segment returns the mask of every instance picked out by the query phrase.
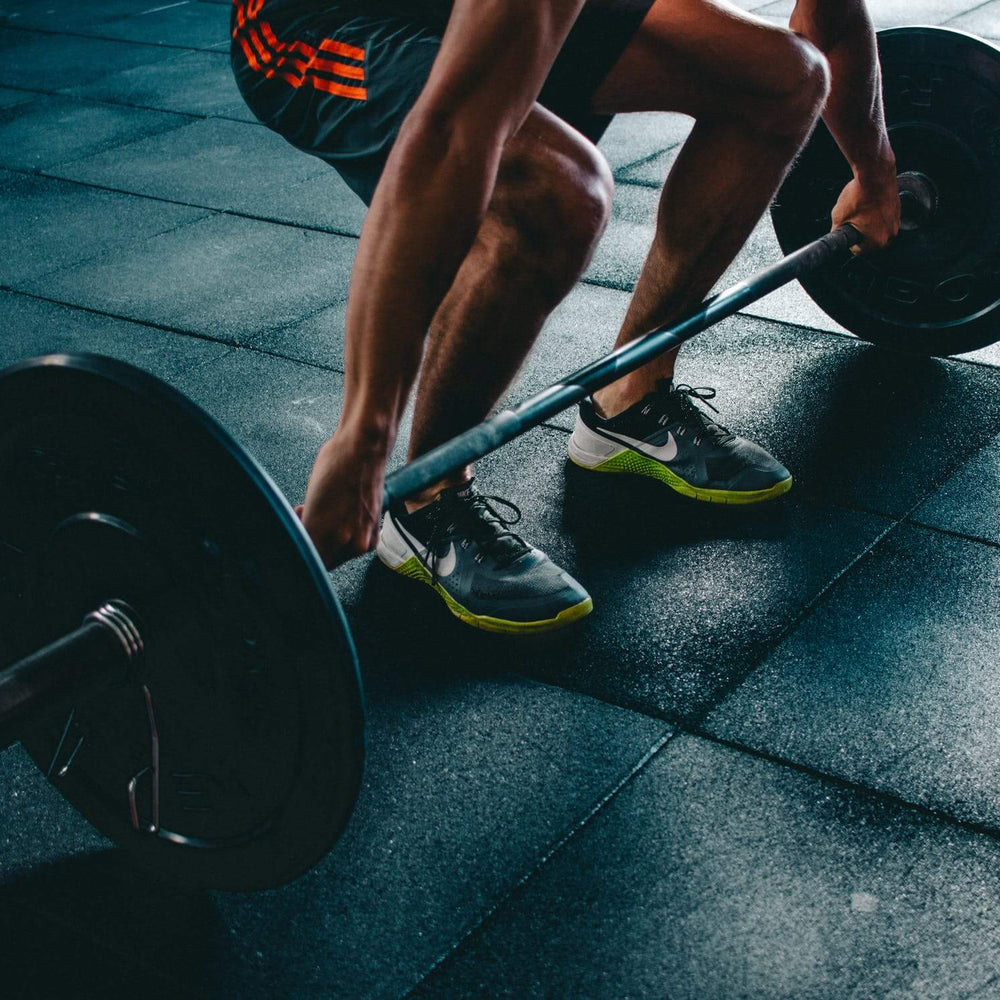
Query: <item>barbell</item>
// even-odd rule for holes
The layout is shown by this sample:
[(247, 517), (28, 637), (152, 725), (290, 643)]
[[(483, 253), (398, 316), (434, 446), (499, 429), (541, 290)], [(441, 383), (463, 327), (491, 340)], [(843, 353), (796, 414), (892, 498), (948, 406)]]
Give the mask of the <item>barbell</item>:
[[(0, 672), (0, 748), (18, 739), (54, 784), (95, 826), (147, 865), (199, 886), (236, 890), (276, 887), (298, 876), (322, 857), (343, 830), (360, 788), (364, 753), (364, 699), (353, 640), (328, 576), (296, 513), (260, 466), (216, 421), (171, 386), (127, 364), (100, 356), (55, 354), (20, 362), (0, 373), (0, 638), (16, 661)], [(899, 164), (904, 231), (885, 251), (856, 257), (849, 252), (862, 236), (849, 224), (826, 233), (829, 211), (847, 176), (829, 133), (817, 131), (779, 193), (772, 216), (784, 250), (801, 236), (816, 237), (755, 276), (711, 298), (689, 317), (624, 346), (394, 472), (386, 479), (385, 502), (412, 495), (797, 277), (820, 305), (855, 334), (892, 348), (946, 356), (1000, 340), (1000, 194), (1000, 51), (973, 36), (939, 28), (904, 28), (879, 33), (888, 126)]]

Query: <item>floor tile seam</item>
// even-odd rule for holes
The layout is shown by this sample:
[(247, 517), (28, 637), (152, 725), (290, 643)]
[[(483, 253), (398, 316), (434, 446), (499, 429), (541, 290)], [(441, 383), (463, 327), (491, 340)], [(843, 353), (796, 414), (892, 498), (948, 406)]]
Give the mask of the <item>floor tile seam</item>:
[[(131, 246), (138, 246), (147, 241), (179, 231), (187, 227), (205, 221), (218, 213), (206, 208), (197, 218), (186, 220), (132, 239), (122, 244), (111, 247), (96, 249), (93, 253), (55, 267), (32, 274), (23, 280), (33, 283), (94, 262), (110, 252), (125, 250)], [(0, 288), (6, 291), (15, 291), (14, 288), (0, 284)], [(20, 294), (31, 294), (26, 291)]]
[(724, 685), (688, 721), (689, 725), (698, 726), (704, 724), (709, 715), (719, 708), (759, 669), (766, 659), (782, 645), (827, 599), (843, 580), (872, 555), (876, 548), (905, 522), (906, 514), (897, 519), (893, 518), (874, 539), (837, 571), (799, 610), (771, 639), (762, 644), (761, 651), (743, 672)]
[[(196, 120), (222, 120), (260, 127), (265, 127), (261, 122), (214, 113), (201, 113), (147, 105), (130, 103), (126, 101), (107, 98), (99, 98), (89, 95), (72, 93), (78, 87), (72, 86), (53, 90), (23, 87), (15, 84), (3, 83), (3, 88), (42, 97), (59, 97), (116, 107), (124, 107), (136, 110), (143, 110), (192, 118)], [(96, 84), (108, 77), (101, 77), (91, 83)], [(11, 110), (20, 106), (12, 105)], [(120, 70), (107, 75), (112, 76)]]
[(817, 780), (830, 783), (847, 791), (925, 816), (970, 833), (988, 838), (1000, 845), (1000, 827), (959, 817), (942, 808), (915, 801), (889, 790), (875, 787), (776, 753), (716, 734), (700, 725), (690, 727), (679, 725), (673, 739), (683, 735), (697, 738), (742, 754), (807, 776)]
[(568, 695), (578, 699), (584, 699), (606, 709), (611, 709), (663, 727), (669, 730), (679, 729), (683, 723), (680, 717), (674, 717), (666, 713), (650, 711), (649, 707), (639, 703), (631, 704), (610, 700), (599, 693), (591, 692), (519, 671), (515, 668), (510, 670), (505, 676), (527, 686), (542, 689), (547, 692), (562, 695)]
[[(227, 208), (220, 208), (196, 202), (187, 201), (133, 191), (123, 188), (75, 179), (51, 172), (55, 167), (68, 165), (89, 158), (83, 157), (78, 160), (67, 160), (40, 170), (29, 170), (22, 168), (4, 166), (1, 162), (0, 169), (26, 176), (43, 178), (142, 199), (194, 209), (203, 209), (216, 214), (266, 223), (294, 229), (358, 240), (358, 235), (347, 231), (304, 224)], [(134, 142), (143, 141), (136, 139), (107, 151), (125, 149)], [(170, 130), (160, 135), (170, 134)], [(322, 172), (316, 176), (323, 176)]]
[[(636, 186), (651, 186), (646, 182), (634, 182), (630, 179), (620, 175), (624, 172), (640, 167), (653, 161), (665, 153), (676, 148), (682, 144), (683, 140), (681, 140), (641, 157), (613, 169), (613, 176), (615, 183)], [(663, 186), (662, 181), (659, 186)]]
[(0, 291), (10, 294), (128, 323), (139, 326), (230, 348), (230, 352), (218, 358), (207, 359), (192, 367), (192, 371), (203, 365), (216, 363), (237, 350), (264, 355), (306, 368), (343, 376), (345, 371), (336, 367), (323, 365), (319, 363), (274, 352), (238, 341), (229, 340), (196, 331), (87, 306), (81, 304), (44, 295), (0, 283)]
[(520, 673), (514, 670), (514, 675), (523, 682), (531, 682), (562, 693), (589, 698), (609, 708), (632, 714), (641, 718), (675, 728), (698, 721), (686, 716), (656, 707), (639, 701), (632, 701), (625, 697), (616, 698), (594, 691), (586, 690), (573, 686), (571, 682), (561, 683), (553, 680), (541, 678), (525, 672)]
[(261, 331), (254, 336), (258, 339), (273, 336), (288, 330), (295, 326), (313, 319), (326, 310), (334, 306), (346, 304), (348, 298), (344, 298), (322, 305), (287, 322), (280, 322)]
[[(113, 101), (84, 95), (68, 93), (66, 88), (55, 91), (48, 91), (40, 92), (46, 96), (65, 99), (93, 105), (99, 105), (109, 107), (124, 107), (133, 110), (143, 110), (165, 115), (195, 120), (187, 124), (193, 124), (208, 117), (190, 112), (128, 104), (124, 102)], [(155, 137), (155, 135), (132, 140), (122, 145)], [(70, 160), (66, 161), (60, 161), (59, 165), (72, 162), (77, 162), (77, 160)], [(81, 157), (77, 159), (85, 159), (88, 157)], [(185, 127), (179, 124), (178, 128)], [(169, 134), (166, 132), (158, 134)]]
[[(46, 96), (61, 96), (60, 92), (29, 87), (16, 84), (7, 83), (3, 83), (1, 88), (15, 91), (21, 93), (31, 94), (39, 97)], [(12, 105), (2, 110), (6, 111), (11, 111), (18, 107), (18, 105)]]
[[(0, 159), (0, 169), (13, 173), (58, 180), (97, 188), (102, 186), (71, 179), (49, 172), (87, 159), (95, 155), (120, 151), (126, 149), (134, 143), (157, 137), (164, 137), (197, 123), (197, 119), (191, 120), (193, 116), (180, 112), (165, 111), (153, 109), (156, 114), (189, 120), (177, 122), (159, 131), (136, 138), (129, 138), (119, 142), (113, 142), (107, 146), (84, 155), (54, 162), (38, 168), (28, 168), (5, 164)], [(69, 99), (107, 107), (117, 107), (106, 102), (95, 101), (88, 98), (69, 98)], [(112, 188), (103, 188), (107, 190), (118, 190), (118, 193), (131, 194), (135, 193)], [(46, 96), (67, 97), (67, 95), (54, 93)], [(194, 207), (209, 207), (207, 206), (190, 206)]]
[(498, 899), (490, 905), (461, 932), (447, 949), (436, 958), (419, 976), (416, 982), (399, 995), (400, 1000), (408, 997), (452, 958), (471, 940), (513, 899), (565, 848), (582, 833), (584, 829), (618, 797), (621, 793), (669, 744), (679, 731), (672, 725), (643, 755), (636, 764), (611, 787), (581, 819), (577, 821), (558, 839), (547, 848), (535, 862), (501, 893)]
[(0, 283), (0, 291), (51, 304), (73, 309), (93, 315), (113, 319), (143, 327), (170, 333), (227, 347), (246, 349), (242, 343), (211, 336), (187, 329), (141, 319), (126, 315), (83, 305), (78, 303), (49, 296)]
[[(300, 366), (343, 376), (345, 372), (340, 368), (282, 354), (238, 341), (229, 340), (188, 329), (88, 306), (0, 283), (0, 292), (6, 293), (71, 309), (152, 329), (231, 348), (264, 355)], [(208, 364), (217, 362), (222, 358), (213, 358), (199, 364)]]
[[(28, 33), (43, 34), (48, 36), (81, 38), (111, 42), (137, 46), (142, 46), (155, 50), (169, 49), (184, 51), (221, 51), (217, 46), (223, 44), (223, 40), (215, 44), (216, 47), (195, 47), (170, 43), (164, 43), (141, 41), (91, 34), (79, 31), (50, 29), (46, 28), (33, 27), (23, 24), (19, 25), (0, 19), (0, 29), (4, 29)], [(107, 75), (119, 71), (112, 70)]]
[(80, 100), (84, 100), (112, 107), (121, 107), (133, 110), (138, 110), (169, 114), (191, 118), (197, 121), (212, 119), (213, 115), (133, 103), (123, 100), (113, 100), (106, 98), (96, 98), (89, 95), (71, 93), (74, 88), (64, 88), (58, 91), (48, 92), (50, 96), (54, 96)]
[(221, 363), (228, 359), (241, 348), (237, 345), (233, 345), (223, 353), (215, 357), (206, 357), (180, 369), (171, 376), (171, 381), (176, 383), (193, 376), (208, 367), (216, 365)]
[[(880, 547), (884, 541), (901, 527), (918, 527), (910, 519), (925, 501), (950, 478), (950, 474), (944, 480), (910, 506), (901, 516), (891, 517), (881, 514), (875, 515), (889, 522), (870, 544), (859, 553), (824, 585), (800, 610), (796, 616), (767, 643), (760, 654), (747, 670), (722, 687), (692, 720), (697, 725), (704, 724), (709, 715), (721, 707), (760, 667), (767, 658), (800, 627), (804, 624), (819, 607), (826, 602), (836, 588)], [(968, 459), (967, 455), (955, 468), (960, 468)], [(920, 526), (929, 531), (937, 530), (929, 526)]]
[[(914, 518), (919, 509), (944, 489), (953, 478), (964, 470), (966, 466), (985, 450), (993, 446), (1000, 431), (1000, 423), (993, 432), (984, 442), (972, 446), (959, 452), (958, 456), (950, 466), (947, 472), (937, 481), (925, 489), (920, 498), (902, 515), (902, 519), (911, 524), (922, 524)], [(930, 525), (921, 525), (931, 530), (935, 527)]]
[(985, 538), (925, 523), (909, 517), (905, 522), (907, 526), (917, 529), (972, 543), (980, 544), (988, 548), (1000, 549), (1000, 542)]
[[(567, 437), (571, 436), (573, 432), (572, 430), (550, 422), (546, 421), (536, 426), (542, 429), (559, 433)], [(517, 406), (521, 404), (513, 404)]]
[[(106, 247), (83, 259), (63, 265), (43, 274), (25, 280), (33, 283), (43, 277), (72, 270), (77, 267), (97, 261), (104, 257), (131, 247), (137, 247), (145, 243), (204, 222), (220, 214), (214, 210), (197, 206), (183, 206), (200, 210), (204, 213), (195, 218), (182, 221), (163, 230), (139, 237), (116, 247)], [(18, 291), (22, 294), (33, 295), (29, 291), (0, 283), (0, 289), (7, 291)], [(69, 304), (53, 299), (52, 301), (65, 305)], [(47, 298), (39, 294), (38, 298)]]
[[(614, 177), (615, 183), (633, 187), (657, 190), (663, 188), (666, 178), (666, 174), (663, 181), (651, 181), (643, 179), (634, 178), (620, 177), (616, 170)], [(634, 166), (649, 162), (651, 158), (645, 158), (626, 168), (620, 168), (621, 170), (630, 169)]]
[(989, 6), (994, 0), (983, 0), (983, 2), (977, 4), (972, 7), (949, 18), (946, 21), (942, 22), (942, 26), (949, 26), (952, 22), (976, 12), (985, 7)]
[(338, 375), (342, 377), (346, 375), (344, 368), (290, 355), (251, 343), (241, 343), (234, 345), (239, 349), (289, 363), (295, 365), (312, 369), (328, 374)]
[[(888, 346), (879, 345), (846, 331), (824, 329), (793, 321), (777, 318), (753, 311), (753, 306), (757, 303), (752, 303), (745, 308), (738, 311), (735, 315), (758, 320), (786, 328), (822, 334), (859, 344), (865, 347), (873, 347), (882, 352), (894, 354), (910, 358), (916, 356), (907, 352), (895, 350)], [(935, 358), (943, 362), (960, 364), (996, 370), (1000, 365), (958, 355), (947, 356), (929, 355), (918, 355), (927, 358)], [(785, 284), (795, 284), (794, 280)]]
[(816, 333), (820, 333), (830, 336), (857, 343), (863, 346), (876, 348), (880, 351), (910, 358), (918, 356), (930, 359), (935, 358), (940, 361), (996, 370), (1000, 365), (981, 360), (958, 355), (943, 356), (937, 355), (914, 355), (904, 351), (899, 351), (887, 346), (879, 345), (846, 331), (824, 329), (789, 320), (778, 319), (752, 310), (756, 303), (752, 303), (747, 307), (739, 311), (736, 315), (771, 323), (784, 327)]
[[(822, 334), (867, 347), (877, 348), (881, 352), (890, 353), (906, 357), (914, 356), (902, 351), (896, 351), (889, 347), (875, 344), (849, 332), (824, 329), (789, 320), (779, 319), (752, 311), (754, 302), (746, 308), (740, 310), (734, 315), (750, 319), (755, 319), (784, 328)], [(921, 355), (927, 358), (934, 358), (946, 363), (952, 363), (994, 370), (1000, 369), (1000, 364), (994, 364), (981, 360), (960, 356), (947, 356)]]
[[(134, 143), (169, 135), (173, 132), (189, 127), (209, 117), (158, 108), (145, 108), (70, 95), (60, 91), (34, 91), (14, 87), (20, 92), (36, 94), (40, 97), (56, 97), (104, 107), (123, 107), (132, 110), (147, 110), (156, 114), (178, 118), (189, 119), (157, 132), (130, 139), (78, 157), (58, 161), (41, 168), (28, 168), (5, 164), (0, 159), (0, 169), (10, 172), (31, 176), (39, 176), (92, 187), (103, 187), (99, 185), (71, 179), (48, 172), (57, 168), (83, 161), (95, 155), (125, 149)], [(17, 111), (23, 107), (30, 107), (31, 101), (24, 105), (14, 105), (8, 110)], [(148, 197), (137, 193), (111, 188), (105, 190), (119, 190), (119, 193), (134, 194), (138, 197)], [(0, 120), (0, 126), (7, 123)]]

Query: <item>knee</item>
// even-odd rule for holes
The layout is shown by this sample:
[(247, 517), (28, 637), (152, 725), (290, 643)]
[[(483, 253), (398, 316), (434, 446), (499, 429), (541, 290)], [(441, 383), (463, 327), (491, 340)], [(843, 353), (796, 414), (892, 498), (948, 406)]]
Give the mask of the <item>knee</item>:
[(602, 154), (587, 139), (574, 137), (572, 141), (533, 149), (506, 163), (501, 178), (507, 190), (502, 209), (508, 223), (516, 230), (520, 253), (528, 255), (537, 266), (557, 278), (565, 276), (574, 281), (588, 262), (610, 216), (614, 187), (611, 171)]
[(781, 64), (781, 82), (768, 123), (769, 129), (778, 135), (799, 138), (810, 130), (823, 110), (830, 88), (830, 71), (827, 59), (817, 47), (801, 35), (788, 31), (785, 35), (784, 57)]
[(585, 251), (588, 257), (603, 233), (610, 217), (614, 191), (614, 181), (608, 162), (595, 146), (586, 140), (581, 140), (570, 153), (562, 153), (557, 162), (550, 166), (550, 189), (553, 193), (553, 223), (575, 244)]

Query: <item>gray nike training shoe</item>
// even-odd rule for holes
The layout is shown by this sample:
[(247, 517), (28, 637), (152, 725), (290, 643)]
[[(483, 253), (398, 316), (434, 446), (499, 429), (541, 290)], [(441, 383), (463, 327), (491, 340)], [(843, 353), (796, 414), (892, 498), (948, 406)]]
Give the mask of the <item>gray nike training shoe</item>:
[[(582, 586), (546, 556), (508, 529), (521, 518), (517, 506), (500, 498), (479, 494), (471, 484), (445, 489), (438, 500), (410, 514), (404, 509), (389, 509), (384, 519), (377, 548), (378, 558), (393, 571), (431, 586), (443, 599), (450, 611), (464, 622), (487, 631), (515, 634), (537, 633), (563, 627), (589, 614), (593, 602)], [(505, 518), (494, 508), (495, 503), (510, 509), (515, 515), (512, 521)]]
[(769, 500), (786, 492), (793, 483), (789, 471), (760, 446), (729, 431), (697, 406), (694, 399), (714, 408), (709, 401), (715, 397), (715, 389), (677, 385), (668, 379), (658, 381), (656, 390), (623, 412), (606, 420), (597, 414), (590, 398), (581, 402), (578, 417), (568, 448), (570, 459), (577, 465), (593, 471), (638, 474), (659, 480), (683, 495), (699, 500), (727, 504), (746, 504)]

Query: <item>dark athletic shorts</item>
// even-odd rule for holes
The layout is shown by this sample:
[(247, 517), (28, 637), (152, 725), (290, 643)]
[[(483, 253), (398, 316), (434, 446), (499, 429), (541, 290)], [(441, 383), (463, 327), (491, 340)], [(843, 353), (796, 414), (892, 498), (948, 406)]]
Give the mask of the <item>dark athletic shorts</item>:
[[(440, 45), (451, 4), (448, 0), (234, 0), (232, 19), (232, 65), (240, 91), (256, 117), (295, 146), (328, 161), (363, 200), (369, 204), (398, 130), (423, 88)], [(588, 0), (553, 66), (539, 98), (540, 103), (596, 142), (612, 118), (591, 113), (592, 97), (629, 42), (654, 0)]]

